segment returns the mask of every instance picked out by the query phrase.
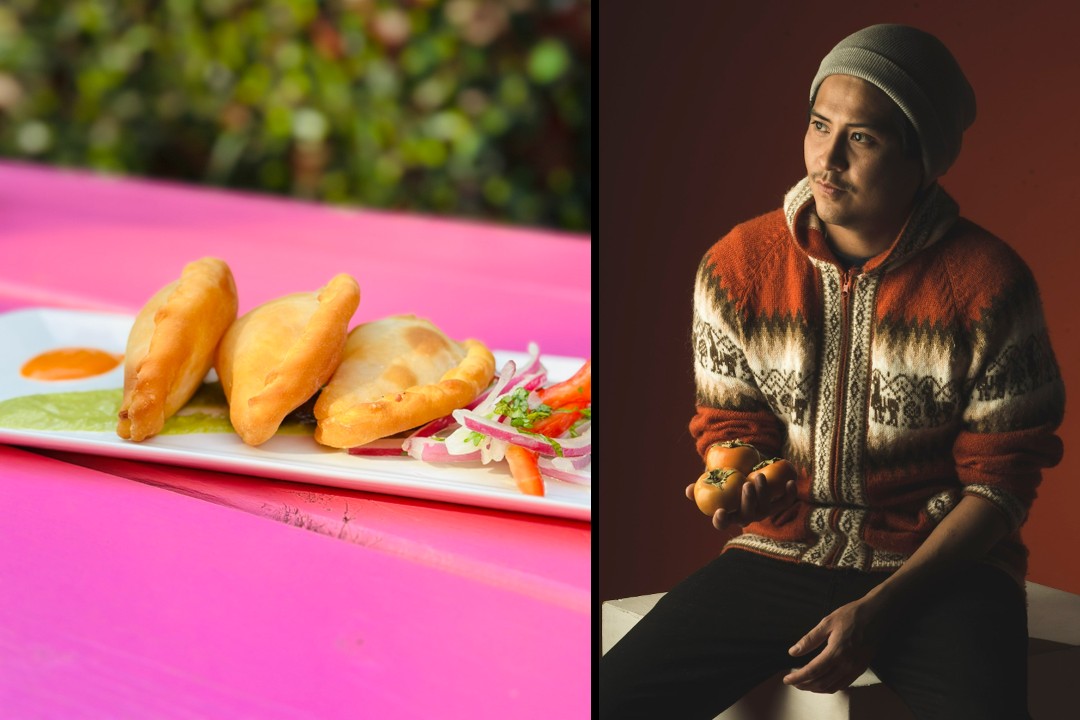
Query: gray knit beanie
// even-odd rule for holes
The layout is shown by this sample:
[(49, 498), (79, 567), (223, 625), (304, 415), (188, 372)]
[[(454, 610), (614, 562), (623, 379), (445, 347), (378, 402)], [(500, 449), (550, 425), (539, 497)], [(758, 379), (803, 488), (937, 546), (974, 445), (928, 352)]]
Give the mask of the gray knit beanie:
[(821, 82), (829, 75), (842, 74), (860, 78), (878, 87), (894, 101), (911, 122), (920, 140), (926, 181), (943, 175), (956, 159), (960, 151), (962, 134), (975, 120), (976, 106), (974, 92), (952, 54), (936, 37), (918, 29), (898, 24), (878, 24), (859, 30), (841, 41), (824, 58), (811, 86), (810, 101), (812, 106)]

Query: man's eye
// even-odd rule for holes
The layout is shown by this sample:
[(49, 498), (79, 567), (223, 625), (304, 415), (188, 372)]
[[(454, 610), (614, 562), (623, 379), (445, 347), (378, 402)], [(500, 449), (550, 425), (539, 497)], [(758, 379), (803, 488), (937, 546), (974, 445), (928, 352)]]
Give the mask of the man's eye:
[(820, 132), (824, 132), (826, 130), (825, 126), (822, 122), (818, 121), (812, 121), (812, 125), (814, 129)]
[(861, 143), (869, 142), (870, 138), (865, 134), (860, 132), (852, 133), (851, 137), (854, 142)]

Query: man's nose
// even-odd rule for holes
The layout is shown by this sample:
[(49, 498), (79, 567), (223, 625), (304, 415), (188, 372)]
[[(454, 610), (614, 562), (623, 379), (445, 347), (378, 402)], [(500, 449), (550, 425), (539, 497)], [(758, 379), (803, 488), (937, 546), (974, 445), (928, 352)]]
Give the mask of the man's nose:
[(827, 140), (820, 159), (824, 169), (831, 171), (841, 171), (847, 168), (847, 149), (845, 138), (837, 134), (832, 136)]

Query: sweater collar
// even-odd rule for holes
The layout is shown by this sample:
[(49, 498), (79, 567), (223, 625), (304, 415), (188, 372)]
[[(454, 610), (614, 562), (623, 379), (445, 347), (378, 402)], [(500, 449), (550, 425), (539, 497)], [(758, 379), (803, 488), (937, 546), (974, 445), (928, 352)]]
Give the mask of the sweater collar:
[[(959, 209), (956, 203), (936, 181), (922, 191), (903, 228), (887, 250), (868, 260), (863, 267), (865, 273), (879, 268), (890, 270), (900, 265), (922, 250), (934, 244), (944, 236), (959, 217)], [(810, 257), (834, 264), (838, 262), (825, 240), (823, 223), (817, 215), (809, 177), (805, 177), (785, 194), (783, 206), (788, 228), (796, 242)]]

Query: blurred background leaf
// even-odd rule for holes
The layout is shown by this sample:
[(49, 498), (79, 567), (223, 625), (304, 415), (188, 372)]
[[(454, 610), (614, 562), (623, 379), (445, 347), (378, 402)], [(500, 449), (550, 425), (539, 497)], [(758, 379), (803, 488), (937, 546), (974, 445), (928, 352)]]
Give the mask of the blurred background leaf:
[(0, 155), (46, 163), (267, 192), (340, 204), (451, 215), (574, 231), (591, 229), (591, 10), (589, 0), (56, 0), (6, 0), (0, 7)]

